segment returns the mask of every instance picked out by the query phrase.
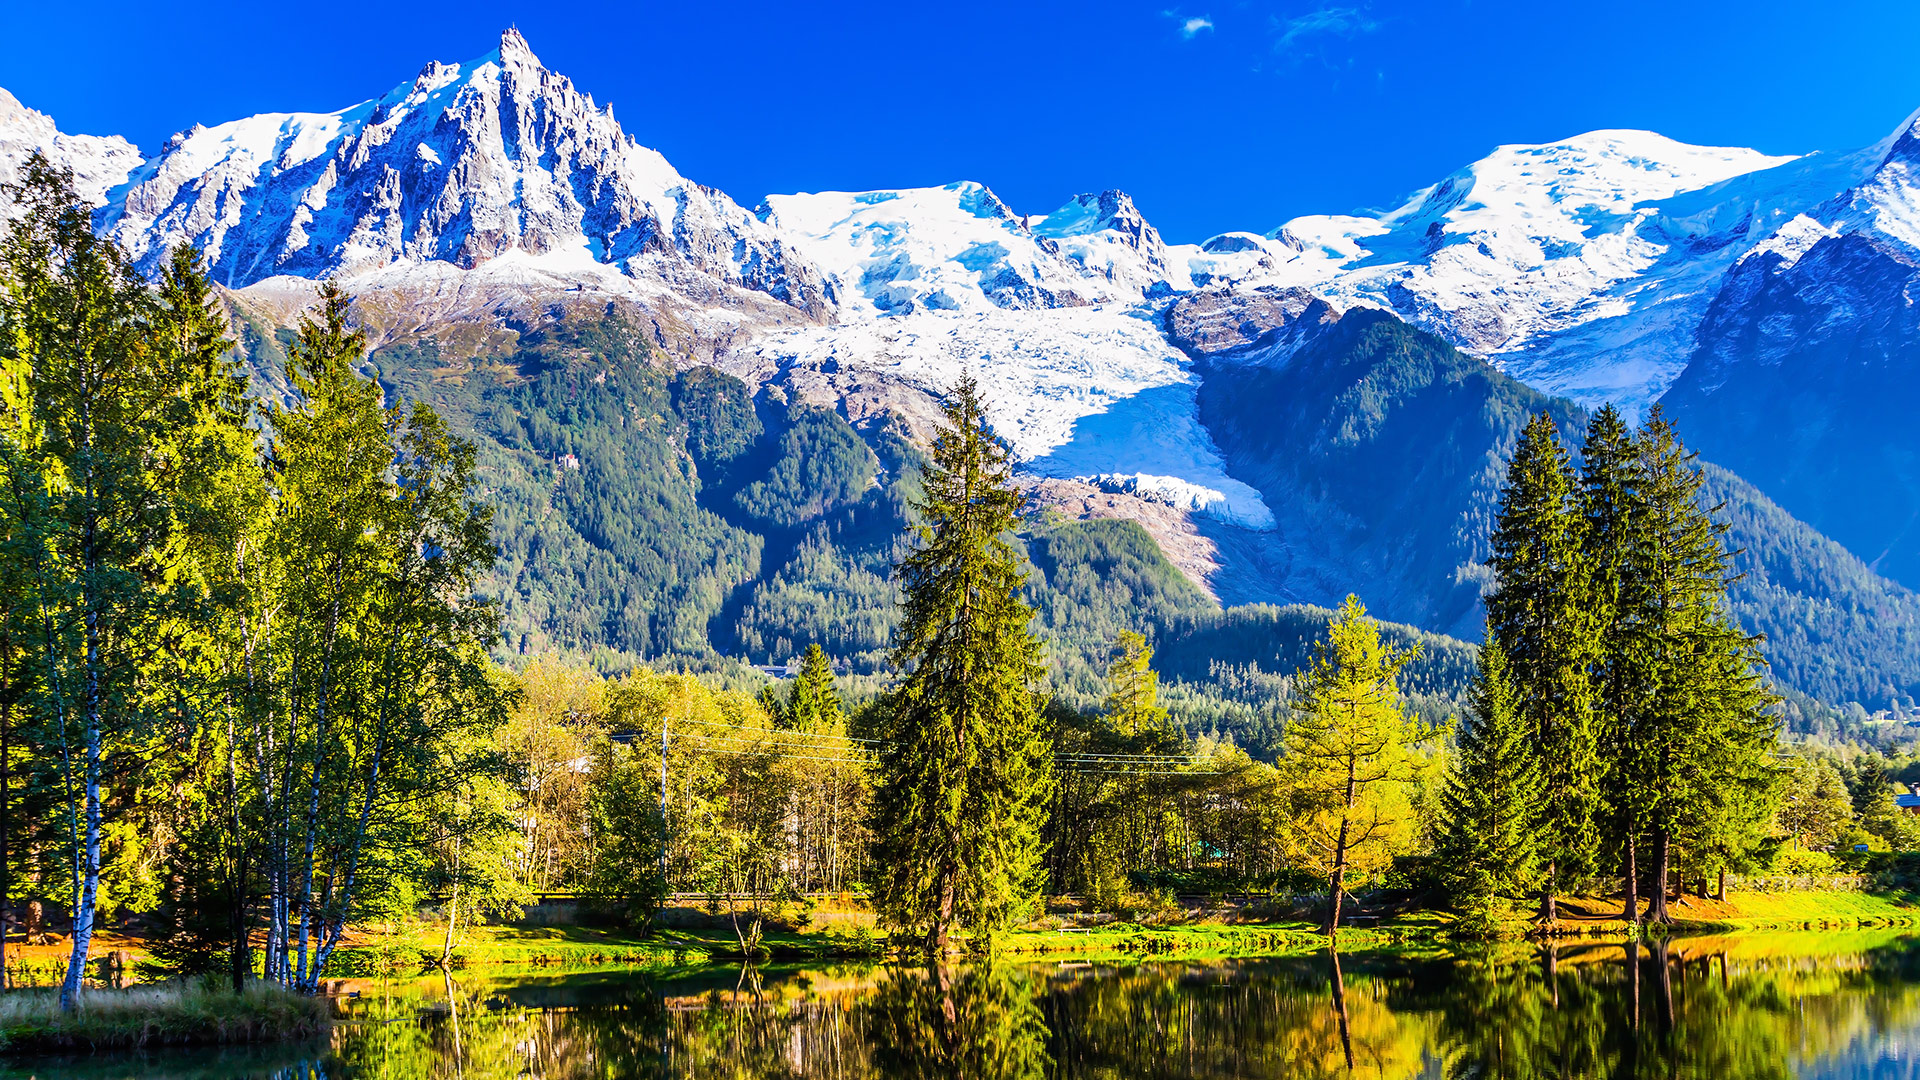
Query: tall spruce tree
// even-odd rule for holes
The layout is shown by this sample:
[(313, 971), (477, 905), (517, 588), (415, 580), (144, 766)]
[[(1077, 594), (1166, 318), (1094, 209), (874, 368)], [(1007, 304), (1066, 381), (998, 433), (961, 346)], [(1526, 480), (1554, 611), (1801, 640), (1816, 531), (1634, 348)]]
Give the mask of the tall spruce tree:
[(1541, 912), (1548, 921), (1556, 917), (1554, 895), (1560, 882), (1591, 873), (1598, 853), (1602, 774), (1593, 672), (1598, 654), (1600, 619), (1582, 540), (1586, 529), (1575, 500), (1576, 476), (1550, 416), (1541, 412), (1526, 425), (1511, 458), (1491, 543), (1496, 588), (1486, 597), (1489, 645), (1496, 641), (1513, 688), (1513, 706), (1539, 750), (1539, 779), (1543, 786)]
[(1620, 867), (1625, 892), (1623, 918), (1639, 921), (1637, 843), (1643, 826), (1631, 789), (1636, 782), (1633, 770), (1638, 755), (1640, 702), (1647, 688), (1640, 650), (1638, 549), (1642, 543), (1636, 515), (1640, 462), (1636, 441), (1624, 418), (1612, 405), (1605, 405), (1591, 416), (1584, 440), (1579, 506), (1584, 525), (1583, 540), (1593, 613), (1598, 617), (1598, 651), (1593, 670), (1600, 747), (1603, 759), (1603, 863)]
[(801, 732), (833, 734), (844, 726), (839, 699), (835, 688), (833, 671), (824, 650), (817, 642), (809, 645), (803, 655), (801, 665), (791, 686), (788, 700), (778, 714), (780, 722)]
[(1021, 599), (1025, 560), (1009, 538), (1025, 499), (1013, 485), (1011, 450), (991, 429), (974, 380), (964, 376), (943, 405), (945, 418), (924, 477), (917, 545), (895, 571), (903, 592), (903, 615), (891, 661), (904, 677), (882, 726), (881, 780), (875, 803), (881, 873), (875, 900), (885, 922), (896, 929), (919, 931), (929, 952), (945, 952), (956, 922), (972, 929), (977, 944), (990, 938), (1036, 890), (1041, 853), (1040, 836), (1051, 766), (1037, 689), (1044, 677), (1039, 643), (1028, 630), (1033, 611)]
[(1541, 852), (1549, 842), (1545, 819), (1551, 793), (1541, 784), (1542, 770), (1534, 726), (1525, 717), (1511, 677), (1511, 669), (1497, 635), (1490, 631), (1480, 651), (1479, 675), (1471, 695), (1472, 713), (1460, 732), (1457, 750), (1440, 802), (1446, 828), (1438, 846), (1454, 905), (1464, 912), (1484, 920), (1491, 918), (1502, 896), (1522, 894), (1535, 887), (1541, 875)]
[(1649, 920), (1668, 923), (1667, 885), (1675, 841), (1691, 840), (1698, 847), (1709, 843), (1734, 819), (1735, 807), (1757, 797), (1774, 744), (1774, 727), (1757, 638), (1742, 631), (1729, 615), (1726, 594), (1732, 575), (1724, 536), (1729, 526), (1715, 517), (1722, 507), (1702, 504), (1703, 477), (1672, 426), (1656, 408), (1637, 439), (1639, 463), (1634, 512), (1637, 525), (1628, 601), (1634, 605), (1632, 654), (1642, 686), (1622, 794), (1628, 805), (1628, 820), (1641, 824), (1651, 845)]

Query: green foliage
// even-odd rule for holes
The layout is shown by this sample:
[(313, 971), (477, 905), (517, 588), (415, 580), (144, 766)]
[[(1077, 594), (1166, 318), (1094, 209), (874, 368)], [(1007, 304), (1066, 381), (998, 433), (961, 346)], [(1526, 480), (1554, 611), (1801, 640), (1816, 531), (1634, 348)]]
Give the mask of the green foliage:
[(1032, 612), (1021, 599), (1024, 565), (1008, 537), (1024, 500), (1012, 483), (1010, 449), (990, 430), (974, 382), (964, 377), (944, 405), (945, 419), (924, 478), (918, 546), (899, 566), (903, 613), (892, 662), (905, 676), (882, 723), (881, 783), (874, 803), (880, 868), (875, 904), (886, 922), (897, 929), (923, 932), (929, 951), (945, 951), (953, 924), (968, 925), (978, 940), (1005, 926), (1039, 886), (1040, 834), (1051, 765), (1041, 728), (1039, 690), (1045, 676), (1038, 643), (1028, 632)]
[(1480, 573), (1506, 455), (1530, 416), (1546, 412), (1566, 432), (1577, 425), (1577, 407), (1535, 392), (1474, 358), (1384, 312), (1361, 308), (1348, 312), (1283, 365), (1216, 364), (1205, 369), (1198, 396), (1199, 416), (1220, 445), (1232, 474), (1258, 487), (1294, 541), (1366, 573), (1375, 608), (1386, 618), (1464, 636), (1478, 631)]
[(589, 784), (589, 840), (593, 857), (582, 892), (624, 925), (647, 928), (665, 895), (666, 882), (661, 872), (664, 855), (664, 840), (657, 753), (651, 762), (617, 742), (604, 739), (594, 752)]
[[(1198, 401), (1201, 418), (1220, 446), (1233, 474), (1256, 486), (1279, 516), (1289, 544), (1365, 576), (1374, 609), (1384, 617), (1463, 637), (1478, 630), (1478, 605), (1506, 461), (1531, 416), (1569, 441), (1586, 419), (1574, 404), (1537, 393), (1485, 363), (1383, 312), (1351, 311), (1282, 366), (1217, 363), (1204, 366)], [(1790, 515), (1739, 476), (1705, 465), (1712, 501), (1724, 504), (1737, 576), (1728, 587), (1734, 617), (1748, 632), (1766, 635), (1773, 678), (1785, 689), (1837, 707), (1856, 700), (1873, 709), (1920, 696), (1920, 599)], [(1823, 708), (1802, 706), (1791, 714), (1803, 728), (1836, 732), (1840, 722)], [(1276, 555), (1267, 592), (1300, 591), (1284, 555)]]
[(603, 356), (575, 343), (582, 338), (626, 341), (615, 318), (586, 324), (597, 331), (571, 330), (568, 322), (525, 334), (510, 361), (533, 376), (498, 387), (487, 395), (502, 456), (493, 459), (487, 480), (499, 490), (500, 583), (508, 599), (508, 648), (529, 654), (554, 646), (583, 649), (601, 645), (640, 656), (707, 654), (709, 624), (733, 590), (759, 573), (763, 539), (734, 527), (699, 501), (700, 480), (686, 457), (686, 426), (676, 413), (667, 375), (647, 364), (643, 338)]
[(1168, 712), (1158, 701), (1158, 677), (1151, 667), (1153, 653), (1144, 636), (1135, 631), (1123, 631), (1116, 641), (1114, 659), (1107, 669), (1108, 687), (1105, 709), (1107, 721), (1115, 730), (1131, 736), (1149, 735), (1167, 730)]
[(1329, 932), (1338, 928), (1349, 873), (1371, 875), (1387, 869), (1394, 855), (1410, 846), (1414, 823), (1408, 788), (1424, 763), (1413, 748), (1432, 733), (1402, 712), (1395, 677), (1412, 655), (1385, 642), (1357, 597), (1349, 597), (1315, 648), (1311, 665), (1299, 674), (1282, 763), (1295, 800), (1290, 839), (1300, 864), (1325, 874), (1332, 897), (1326, 924)]
[(203, 477), (224, 473), (236, 442), (238, 385), (208, 303), (211, 290), (192, 256), (176, 252), (155, 290), (139, 279), (118, 247), (94, 235), (68, 175), (34, 154), (10, 194), (19, 211), (0, 246), (0, 456), (6, 490), (0, 510), (0, 661), (8, 706), (24, 714), (36, 752), (27, 762), (58, 813), (42, 840), (59, 869), (47, 867), (74, 915), (71, 956), (61, 994), (63, 1008), (75, 1008), (97, 908), (145, 898), (116, 891), (115, 863), (124, 868), (137, 837), (107, 820), (106, 799), (134, 782), (115, 763), (132, 764), (173, 702), (156, 678), (156, 646), (173, 640), (206, 599), (194, 580), (175, 577), (187, 534), (205, 509)]
[(873, 453), (851, 427), (833, 411), (793, 402), (788, 406), (782, 431), (766, 474), (743, 487), (733, 500), (745, 515), (775, 528), (790, 529), (819, 517), (825, 511), (855, 501), (874, 480), (877, 462)]
[(1601, 621), (1603, 612), (1585, 545), (1587, 524), (1576, 505), (1576, 476), (1553, 419), (1543, 412), (1527, 423), (1510, 462), (1490, 543), (1494, 588), (1487, 596), (1488, 639), (1481, 656), (1493, 649), (1511, 689), (1483, 685), (1476, 694), (1476, 711), (1489, 702), (1488, 694), (1505, 695), (1538, 751), (1542, 804), (1539, 818), (1550, 893), (1562, 880), (1575, 880), (1597, 869), (1603, 769), (1593, 673), (1601, 657)]
[(781, 716), (784, 726), (803, 732), (832, 732), (844, 729), (845, 720), (833, 681), (834, 676), (824, 650), (817, 643), (809, 645), (803, 656), (801, 666), (792, 683), (788, 700)]
[(671, 383), (673, 407), (688, 426), (687, 449), (701, 470), (717, 470), (747, 453), (763, 433), (764, 429), (747, 386), (739, 380), (708, 367), (697, 367), (676, 375)]
[(1498, 637), (1491, 633), (1481, 649), (1481, 675), (1474, 689), (1471, 714), (1459, 733), (1458, 744), (1441, 798), (1445, 830), (1438, 846), (1438, 863), (1456, 908), (1487, 923), (1499, 913), (1501, 898), (1522, 895), (1540, 884), (1543, 844), (1553, 823), (1546, 819), (1552, 789), (1542, 784), (1541, 750), (1533, 727), (1522, 713), (1509, 663)]
[(1841, 834), (1856, 821), (1852, 801), (1843, 777), (1830, 758), (1804, 755), (1789, 755), (1783, 761), (1776, 823), (1796, 850), (1826, 852), (1833, 848)]
[[(1874, 571), (1840, 545), (1789, 514), (1746, 481), (1717, 466), (1702, 463), (1703, 497), (1719, 508), (1732, 542), (1730, 595), (1733, 613), (1746, 631), (1764, 638), (1771, 672), (1777, 683), (1834, 706), (1856, 701), (1879, 709), (1920, 696), (1920, 596)], [(1808, 732), (1821, 717), (1809, 716), (1796, 730)], [(1836, 724), (1823, 734), (1840, 735)]]

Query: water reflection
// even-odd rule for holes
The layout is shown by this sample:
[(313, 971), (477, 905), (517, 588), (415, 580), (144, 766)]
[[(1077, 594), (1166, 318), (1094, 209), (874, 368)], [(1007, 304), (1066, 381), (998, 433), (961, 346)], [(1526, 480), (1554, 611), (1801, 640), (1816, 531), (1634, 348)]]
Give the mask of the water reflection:
[(1466, 957), (1339, 954), (1219, 963), (719, 970), (669, 981), (621, 973), (365, 983), (327, 1045), (260, 1054), (193, 1055), (0, 1066), (0, 1077), (325, 1080), (435, 1078), (879, 1078), (1603, 1077), (1742, 1078), (1920, 1077), (1920, 938), (1813, 935), (1523, 948)]

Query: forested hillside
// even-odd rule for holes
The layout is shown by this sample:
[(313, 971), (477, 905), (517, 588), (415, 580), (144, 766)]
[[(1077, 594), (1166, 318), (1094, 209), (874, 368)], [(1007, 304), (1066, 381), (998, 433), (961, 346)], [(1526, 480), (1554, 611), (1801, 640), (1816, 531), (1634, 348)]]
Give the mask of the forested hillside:
[[(560, 648), (614, 672), (644, 661), (709, 668), (728, 659), (783, 663), (816, 642), (852, 673), (882, 671), (896, 616), (890, 570), (903, 551), (922, 455), (893, 425), (856, 430), (841, 416), (705, 367), (674, 371), (631, 317), (612, 309), (561, 310), (490, 333), (448, 330), (393, 342), (371, 354), (366, 370), (399, 397), (430, 401), (475, 442), (503, 556), (491, 583), (504, 602), (505, 653), (525, 656)], [(1384, 313), (1360, 310), (1336, 321), (1283, 364), (1203, 363), (1199, 409), (1232, 468), (1281, 510), (1282, 554), (1268, 594), (1332, 599), (1355, 588), (1386, 618), (1455, 635), (1389, 628), (1400, 642), (1423, 641), (1423, 655), (1406, 673), (1409, 698), (1437, 720), (1456, 710), (1469, 682), (1486, 538), (1506, 454), (1529, 415), (1546, 410), (1570, 441), (1585, 420), (1577, 406), (1530, 390), (1486, 364)], [(1173, 566), (1141, 527), (1125, 521), (1063, 521), (1035, 509), (1022, 527), (1033, 601), (1064, 700), (1092, 703), (1118, 633), (1138, 629), (1154, 638), (1170, 698), (1193, 730), (1223, 730), (1258, 748), (1275, 739), (1287, 682), (1328, 620), (1325, 606), (1219, 605)], [(1796, 724), (1831, 727), (1851, 701), (1879, 709), (1920, 689), (1920, 602), (1723, 470), (1712, 469), (1708, 491), (1725, 505), (1741, 573), (1731, 595), (1741, 624), (1766, 636), (1775, 675), (1796, 700)], [(243, 319), (237, 334), (254, 361), (256, 392), (277, 393), (285, 336)]]
[[(643, 330), (617, 311), (561, 312), (499, 335), (421, 336), (375, 350), (367, 368), (392, 394), (430, 402), (478, 444), (478, 475), (495, 507), (495, 536), (503, 551), (491, 585), (504, 601), (504, 653), (528, 657), (554, 649), (591, 657), (603, 670), (618, 671), (643, 661), (708, 668), (729, 659), (784, 663), (814, 642), (854, 674), (882, 671), (897, 615), (891, 571), (904, 546), (923, 454), (890, 426), (858, 432), (835, 412), (752, 392), (741, 380), (703, 366), (675, 373), (649, 345)], [(1257, 750), (1276, 740), (1287, 682), (1332, 614), (1325, 608), (1256, 606), (1225, 610), (1169, 562), (1145, 530), (1130, 521), (1061, 521), (1036, 507), (1019, 534), (1030, 565), (1030, 590), (1063, 703), (1097, 703), (1111, 649), (1122, 630), (1144, 631), (1157, 641), (1170, 697), (1191, 729), (1233, 735)], [(1413, 699), (1439, 719), (1454, 710), (1471, 677), (1471, 645), (1391, 626), (1396, 641), (1425, 643), (1406, 680)], [(240, 340), (254, 363), (256, 393), (278, 386), (285, 338), (241, 322)]]
[[(1531, 390), (1490, 365), (1382, 312), (1357, 308), (1311, 338), (1282, 364), (1208, 359), (1200, 394), (1200, 411), (1237, 475), (1256, 485), (1281, 515), (1293, 580), (1280, 582), (1309, 593), (1328, 562), (1369, 583), (1367, 599), (1385, 617), (1470, 637), (1479, 617), (1488, 531), (1506, 458), (1529, 416), (1544, 411), (1573, 446), (1586, 416), (1575, 404)], [(1789, 514), (1738, 475), (1708, 465), (1707, 499), (1722, 507), (1737, 574), (1728, 595), (1741, 626), (1768, 639), (1764, 652), (1780, 685), (1797, 699), (1796, 723), (1832, 725), (1806, 697), (1838, 707), (1852, 702), (1880, 710), (1920, 692), (1920, 596), (1878, 575), (1843, 548)]]

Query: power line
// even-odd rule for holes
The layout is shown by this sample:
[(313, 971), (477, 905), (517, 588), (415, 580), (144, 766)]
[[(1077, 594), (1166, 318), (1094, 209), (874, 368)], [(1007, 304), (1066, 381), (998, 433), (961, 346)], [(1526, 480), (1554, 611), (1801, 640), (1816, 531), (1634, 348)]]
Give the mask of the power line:
[(789, 729), (758, 728), (745, 725), (732, 724), (692, 717), (677, 718), (681, 722), (689, 722), (716, 728), (764, 733), (770, 736), (789, 736), (798, 738), (839, 740), (851, 742), (881, 745), (896, 745), (886, 740), (874, 739), (832, 734), (803, 732)]
[[(761, 756), (787, 760), (798, 760), (859, 765), (872, 765), (874, 760), (869, 757), (827, 756), (799, 754), (777, 748), (740, 747), (734, 744), (730, 745), (692, 747), (698, 752), (734, 756)], [(1061, 768), (1061, 772), (1073, 775), (1096, 776), (1207, 776), (1224, 775), (1216, 771), (1195, 771), (1180, 769), (1123, 768), (1103, 766), (1096, 768)], [(1090, 763), (1059, 760), (1056, 764), (1067, 766)], [(686, 736), (706, 742), (715, 741), (708, 737)], [(1166, 764), (1181, 764), (1181, 761), (1170, 761)]]
[(700, 752), (738, 756), (768, 756), (777, 757), (783, 760), (804, 760), (863, 765), (871, 763), (868, 759), (831, 757), (787, 754), (763, 754), (755, 750), (714, 748), (697, 748)]

